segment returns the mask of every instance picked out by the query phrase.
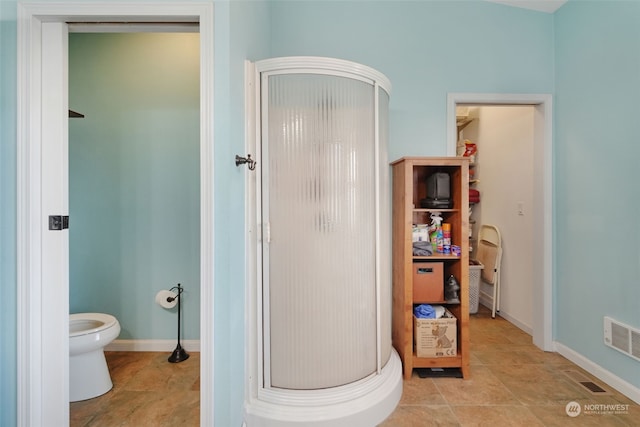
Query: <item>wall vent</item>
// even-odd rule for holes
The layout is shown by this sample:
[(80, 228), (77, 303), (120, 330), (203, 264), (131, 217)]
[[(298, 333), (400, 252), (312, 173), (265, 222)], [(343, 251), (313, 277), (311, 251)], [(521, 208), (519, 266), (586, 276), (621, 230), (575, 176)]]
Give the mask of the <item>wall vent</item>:
[(606, 316), (604, 318), (604, 344), (613, 348), (639, 361), (640, 361), (640, 330), (627, 325)]

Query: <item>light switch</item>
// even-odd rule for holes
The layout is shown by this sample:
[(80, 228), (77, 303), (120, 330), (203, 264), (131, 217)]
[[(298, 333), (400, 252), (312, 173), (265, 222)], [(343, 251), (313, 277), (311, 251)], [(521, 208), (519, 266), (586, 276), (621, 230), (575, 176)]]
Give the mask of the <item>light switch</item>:
[(519, 216), (524, 216), (524, 203), (525, 202), (519, 201), (517, 203), (517, 212)]

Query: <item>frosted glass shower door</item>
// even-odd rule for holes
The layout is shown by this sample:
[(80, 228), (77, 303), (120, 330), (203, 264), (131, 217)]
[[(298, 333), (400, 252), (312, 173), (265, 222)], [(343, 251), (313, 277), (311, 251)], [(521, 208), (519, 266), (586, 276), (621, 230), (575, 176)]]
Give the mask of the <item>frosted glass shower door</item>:
[(264, 387), (308, 390), (340, 386), (366, 377), (377, 370), (376, 234), (377, 206), (375, 87), (369, 82), (343, 75), (330, 75), (299, 72), (293, 74), (262, 74), (262, 167), (263, 317)]

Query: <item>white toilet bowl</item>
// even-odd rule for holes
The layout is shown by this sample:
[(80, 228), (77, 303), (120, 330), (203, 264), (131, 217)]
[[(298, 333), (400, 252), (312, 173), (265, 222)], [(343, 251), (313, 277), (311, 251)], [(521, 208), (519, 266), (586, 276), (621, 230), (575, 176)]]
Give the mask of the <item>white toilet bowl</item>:
[(119, 334), (121, 329), (118, 321), (113, 315), (98, 313), (78, 313), (69, 315), (69, 348), (70, 356), (69, 363), (70, 377), (69, 390), (71, 402), (90, 399), (101, 395), (109, 391), (113, 386), (104, 355), (104, 347), (115, 339)]

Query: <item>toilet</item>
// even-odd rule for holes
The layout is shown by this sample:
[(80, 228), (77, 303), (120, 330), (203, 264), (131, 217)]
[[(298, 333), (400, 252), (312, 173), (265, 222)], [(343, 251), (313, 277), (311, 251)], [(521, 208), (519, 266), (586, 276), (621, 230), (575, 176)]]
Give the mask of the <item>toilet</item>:
[(113, 386), (103, 350), (105, 346), (112, 342), (119, 334), (121, 329), (118, 321), (113, 315), (98, 313), (78, 313), (69, 315), (69, 350), (70, 354), (69, 365), (70, 377), (69, 386), (70, 402), (82, 401), (99, 396), (109, 391)]

